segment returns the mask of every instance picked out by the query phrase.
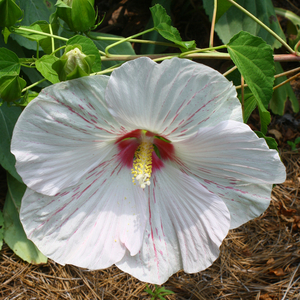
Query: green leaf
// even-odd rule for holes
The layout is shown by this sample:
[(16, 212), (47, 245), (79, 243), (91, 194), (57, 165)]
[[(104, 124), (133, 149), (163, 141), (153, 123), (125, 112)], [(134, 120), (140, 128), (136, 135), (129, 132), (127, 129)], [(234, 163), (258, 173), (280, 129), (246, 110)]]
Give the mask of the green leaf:
[(0, 27), (9, 27), (15, 24), (18, 20), (22, 18), (23, 14), (22, 10), (19, 7), (13, 0), (0, 0)]
[(18, 213), (19, 213), (21, 205), (21, 201), (26, 189), (26, 185), (16, 179), (8, 173), (7, 176), (7, 182), (8, 190), (15, 207), (16, 207)]
[(37, 248), (30, 240), (28, 240), (25, 233), (19, 218), (19, 209), (22, 197), (26, 189), (25, 185), (17, 181), (12, 177), (8, 175), (8, 185), (9, 189), (7, 194), (3, 211), (5, 229), (4, 230), (4, 239), (7, 244), (14, 252), (14, 253), (27, 262), (37, 264), (46, 263), (47, 259)]
[[(248, 87), (245, 88), (244, 100), (244, 104), (243, 119), (246, 124), (251, 114), (256, 107), (257, 107), (258, 101)], [(269, 112), (263, 107), (261, 108), (263, 109), (258, 108), (260, 117), (261, 129), (261, 130), (265, 135), (267, 131), (267, 127), (271, 121), (271, 117)], [(241, 99), (241, 95), (239, 95), (240, 101)]]
[[(39, 42), (40, 47), (41, 46), (45, 53), (49, 54), (52, 53), (52, 49), (51, 44), (52, 42), (51, 37), (42, 34), (30, 32), (27, 32), (19, 29), (15, 29), (15, 32), (20, 34), (30, 40), (34, 41)], [(23, 28), (33, 30), (38, 32), (50, 34), (50, 24), (45, 21), (38, 21), (29, 26), (22, 26)], [(58, 30), (59, 25), (54, 23), (55, 24), (51, 24), (52, 28), (52, 32), (55, 34)]]
[(216, 22), (220, 19), (223, 14), (227, 12), (227, 11), (233, 4), (229, 2), (226, 0), (217, 0), (217, 9)]
[(67, 46), (70, 45), (74, 45), (78, 44), (82, 46), (82, 52), (86, 55), (93, 55), (95, 56), (95, 60), (92, 67), (92, 72), (96, 72), (101, 71), (101, 60), (99, 52), (96, 46), (92, 40), (86, 37), (78, 35), (74, 36), (75, 37), (70, 38), (66, 44)]
[[(23, 68), (22, 70), (26, 75), (29, 79), (30, 82), (33, 83), (37, 82), (43, 79), (44, 77), (38, 72), (36, 68)], [(43, 88), (50, 85), (51, 84), (47, 81), (44, 81), (37, 85), (37, 87), (42, 88)]]
[(254, 96), (249, 89), (245, 88), (244, 100), (244, 104), (243, 119), (246, 124), (250, 116), (253, 111), (257, 106), (257, 101)]
[(265, 43), (261, 38), (252, 36), (252, 35), (246, 32), (240, 32), (233, 37), (228, 44), (227, 48), (231, 58), (244, 78), (255, 98), (258, 107), (261, 120), (261, 131), (266, 134), (267, 130), (267, 127), (271, 119), (270, 114), (267, 110), (273, 91), (273, 86), (275, 70), (274, 65), (273, 52), (270, 46)]
[(274, 149), (278, 151), (278, 145), (275, 139), (274, 138), (265, 136), (265, 134), (263, 134), (263, 133), (259, 131), (255, 131), (255, 132), (259, 138), (264, 138), (266, 141), (270, 149)]
[[(283, 115), (287, 98), (290, 100), (292, 105), (293, 111), (297, 113), (299, 110), (299, 103), (291, 86), (290, 83), (288, 83), (274, 90), (272, 98), (270, 102), (270, 108), (274, 114)], [(287, 80), (287, 76), (280, 76), (282, 77), (275, 78), (274, 86), (275, 86), (281, 83), (286, 80)], [(276, 74), (279, 74), (283, 72), (283, 70), (279, 62), (275, 62)]]
[(2, 31), (3, 36), (5, 44), (9, 43), (8, 42), (8, 38), (11, 33), (8, 29), (8, 28), (5, 27)]
[(157, 4), (156, 5), (150, 8), (153, 20), (155, 30), (156, 30), (166, 39), (173, 42), (186, 50), (194, 49), (196, 46), (195, 41), (182, 41), (179, 32), (175, 27), (171, 26), (171, 18), (167, 15), (166, 11), (161, 5)]
[(26, 81), (17, 75), (10, 75), (8, 76), (2, 76), (0, 79), (0, 96), (3, 100), (8, 102), (12, 102), (19, 99), (21, 96), (22, 90), (26, 85)]
[[(33, 41), (39, 42), (40, 47), (41, 46), (45, 53), (49, 54), (52, 53), (52, 49), (51, 45), (52, 41), (51, 37), (41, 34), (38, 33), (38, 32), (45, 33), (50, 33), (50, 24), (45, 21), (38, 21), (29, 26), (22, 26), (22, 28), (28, 29), (32, 30), (37, 31), (37, 33), (34, 32), (25, 31), (21, 29), (15, 29), (14, 31), (19, 34), (20, 34), (30, 40)], [(52, 24), (51, 24), (53, 34), (57, 33), (59, 25), (55, 23), (54, 23)], [(57, 46), (58, 42), (54, 40), (54, 41)]]
[(55, 4), (56, 0), (31, 0), (29, 1), (19, 1), (20, 3), (20, 8), (25, 11), (24, 12), (24, 18), (21, 23), (23, 25), (29, 25), (37, 21), (49, 21), (49, 18), (51, 14), (55, 12)]
[(231, 58), (244, 78), (249, 87), (256, 99), (259, 109), (263, 112), (267, 108), (273, 92), (273, 86), (275, 70), (274, 65), (273, 52), (270, 46), (265, 43), (261, 38), (255, 37), (246, 32), (240, 32), (231, 39), (227, 46), (227, 48)]
[(10, 75), (19, 74), (20, 72), (20, 67), (21, 67), (18, 56), (13, 52), (5, 48), (0, 48), (0, 77)]
[[(41, 42), (39, 43), (41, 47), (46, 54), (51, 54), (53, 50), (52, 47), (52, 42), (54, 42), (55, 48), (57, 48), (61, 46), (61, 41), (60, 41), (56, 39), (51, 40), (53, 39), (50, 37), (48, 37), (39, 41)], [(40, 24), (41, 30), (46, 33), (50, 33), (49, 23), (42, 21)], [(53, 22), (55, 23), (51, 23), (52, 32), (54, 35), (58, 35), (59, 27), (60, 26), (58, 22), (57, 23)]]
[[(122, 37), (114, 35), (101, 33), (97, 32), (90, 32), (89, 35), (93, 39), (93, 38), (96, 40), (92, 40), (99, 50), (100, 50), (104, 52), (106, 47), (111, 44), (115, 42), (116, 41), (101, 40), (97, 40), (96, 41), (97, 37), (109, 37), (122, 38)], [(130, 43), (128, 42), (124, 42), (114, 47), (109, 50), (111, 54), (122, 55), (135, 55), (135, 53)], [(117, 64), (122, 63), (122, 61), (103, 61), (102, 64), (102, 69), (104, 70)]]
[[(55, 12), (55, 7), (54, 5), (56, 0), (32, 0), (28, 1), (22, 0), (24, 1), (19, 1), (20, 8), (24, 11), (24, 17), (20, 25), (29, 26), (37, 21), (49, 21), (50, 15)], [(27, 38), (18, 35), (12, 34), (11, 37), (15, 40), (22, 46), (28, 49), (35, 50), (35, 52), (37, 47), (35, 41), (28, 40)]]
[[(48, 37), (46, 36), (41, 34), (30, 32), (25, 31), (17, 29), (16, 28), (15, 32), (20, 34), (25, 37), (33, 41), (40, 41)], [(42, 33), (43, 31), (41, 28), (40, 23), (41, 23), (45, 22), (47, 25), (47, 22), (43, 21), (39, 21), (29, 26), (22, 26), (22, 28), (37, 31)]]
[[(236, 34), (241, 31), (246, 31), (250, 33), (255, 36), (259, 36), (274, 48), (278, 48), (282, 46), (280, 42), (276, 40), (273, 36), (253, 20), (241, 11), (235, 6), (231, 6), (221, 17), (215, 26), (215, 30), (218, 34), (221, 39), (224, 43), (228, 43), (231, 38)], [(276, 16), (272, 2), (272, 0), (263, 0), (265, 1), (257, 0), (237, 0), (236, 2), (246, 9), (275, 32), (282, 38), (285, 40), (285, 35), (281, 28)], [(212, 9), (208, 10), (204, 4), (204, 8), (206, 8), (206, 12), (211, 18), (212, 14)], [(208, 1), (213, 2), (212, 0), (203, 0), (206, 2)]]
[[(217, 23), (220, 18), (233, 4), (229, 2), (226, 0), (217, 0), (217, 6), (216, 23)], [(209, 16), (211, 22), (212, 18), (214, 7), (214, 1), (208, 0), (203, 0), (203, 6), (206, 12)]]
[[(160, 45), (154, 44), (143, 43), (141, 46), (141, 53), (146, 54), (154, 54), (163, 53), (167, 48), (167, 46)], [(147, 40), (159, 42), (168, 42), (165, 38), (160, 35), (158, 31), (152, 31), (143, 35), (142, 39)], [(171, 1), (167, 0), (154, 0), (151, 2), (151, 6), (154, 6), (155, 4), (159, 4), (165, 8), (167, 14), (170, 15), (171, 13)], [(144, 30), (149, 29), (154, 27), (153, 19), (151, 18), (150, 18)]]
[(270, 124), (271, 120), (271, 116), (269, 112), (263, 107), (258, 106), (259, 113), (261, 125), (261, 131), (264, 135), (265, 134), (267, 133), (268, 125)]
[[(7, 45), (5, 45), (2, 35), (0, 35), (0, 47), (6, 47), (10, 50), (14, 52), (14, 56), (16, 53), (20, 58), (31, 57), (36, 54), (35, 50), (33, 53), (32, 51), (20, 46), (16, 41), (10, 38), (9, 39)], [(33, 83), (39, 81), (43, 78), (39, 72), (34, 68), (22, 68), (21, 70), (21, 74), (24, 75), (24, 79), (26, 80), (28, 84)], [(44, 81), (37, 85), (39, 86), (36, 87), (43, 88), (49, 85), (49, 81)], [(20, 67), (19, 63), (18, 65), (19, 65), (17, 70), (15, 71), (18, 71)], [(13, 69), (11, 75), (15, 74)], [(0, 60), (1, 62), (1, 57)]]
[(0, 210), (0, 250), (1, 250), (3, 245), (4, 231), (4, 220), (2, 212)]
[(57, 61), (59, 59), (53, 55), (45, 55), (35, 62), (35, 63), (37, 70), (49, 81), (54, 84), (59, 82), (59, 79), (57, 74), (52, 68), (53, 63)]
[[(35, 55), (36, 51), (32, 52), (32, 51), (20, 46), (16, 41), (10, 38), (9, 39), (7, 45), (5, 45), (2, 35), (0, 35), (0, 47), (7, 47), (7, 48), (15, 53), (14, 55), (17, 54), (19, 58), (31, 57)], [(39, 72), (34, 68), (22, 68), (21, 71), (24, 76), (25, 74), (24, 79), (29, 83), (33, 83), (39, 81), (43, 78)], [(43, 88), (49, 85), (49, 81), (44, 81), (37, 85), (39, 86), (36, 87)], [(13, 72), (11, 75), (14, 74)]]
[(22, 183), (22, 180), (16, 171), (15, 166), (16, 161), (14, 155), (10, 151), (10, 145), (13, 129), (18, 118), (22, 111), (20, 107), (8, 107), (6, 103), (2, 103), (4, 104), (0, 108), (0, 130), (1, 134), (0, 145), (0, 164), (13, 176)]

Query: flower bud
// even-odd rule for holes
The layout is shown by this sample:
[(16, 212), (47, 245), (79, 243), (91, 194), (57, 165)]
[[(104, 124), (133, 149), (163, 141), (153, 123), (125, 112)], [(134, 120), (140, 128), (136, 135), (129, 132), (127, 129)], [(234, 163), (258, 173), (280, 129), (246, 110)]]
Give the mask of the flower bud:
[(63, 81), (77, 78), (87, 76), (91, 73), (92, 66), (95, 59), (95, 55), (85, 55), (82, 51), (82, 47), (79, 45), (70, 45), (66, 47), (65, 52), (61, 58), (52, 65), (52, 68), (56, 71), (58, 75), (60, 80)]
[(87, 31), (95, 24), (95, 19), (94, 0), (58, 0), (56, 4), (57, 8), (57, 13), (58, 17), (65, 21), (68, 25), (71, 30), (77, 32), (83, 32)]

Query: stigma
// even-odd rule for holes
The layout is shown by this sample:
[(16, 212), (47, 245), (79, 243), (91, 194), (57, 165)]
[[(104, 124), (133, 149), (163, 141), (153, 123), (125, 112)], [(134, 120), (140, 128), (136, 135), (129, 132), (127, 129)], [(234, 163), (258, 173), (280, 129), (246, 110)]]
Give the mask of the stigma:
[(134, 184), (136, 184), (135, 181), (137, 181), (142, 189), (146, 188), (145, 187), (150, 185), (150, 181), (152, 170), (152, 153), (154, 150), (153, 144), (152, 143), (152, 139), (143, 138), (142, 142), (136, 150), (134, 154), (133, 167), (131, 171), (133, 175), (132, 179)]

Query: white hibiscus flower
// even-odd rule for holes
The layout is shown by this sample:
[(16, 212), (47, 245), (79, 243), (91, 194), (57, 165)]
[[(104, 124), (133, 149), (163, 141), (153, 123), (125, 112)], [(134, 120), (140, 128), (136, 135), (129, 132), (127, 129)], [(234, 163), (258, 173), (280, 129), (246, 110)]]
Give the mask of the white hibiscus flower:
[(174, 58), (157, 64), (146, 57), (125, 63), (109, 76), (91, 76), (56, 84), (44, 89), (25, 109), (15, 127), (12, 142), (12, 151), (17, 161), (17, 170), (28, 187), (22, 201), (20, 217), (27, 235), (46, 256), (61, 264), (71, 264), (93, 270), (107, 268), (113, 264), (143, 281), (162, 284), (174, 273), (181, 269), (189, 273), (197, 272), (209, 267), (219, 254), (219, 248), (229, 229), (234, 228), (260, 215), (269, 206), (272, 184), (285, 181), (285, 169), (276, 151), (269, 149), (264, 140), (259, 138), (247, 125), (243, 124), (241, 107), (234, 86), (222, 75), (209, 67), (184, 59)]

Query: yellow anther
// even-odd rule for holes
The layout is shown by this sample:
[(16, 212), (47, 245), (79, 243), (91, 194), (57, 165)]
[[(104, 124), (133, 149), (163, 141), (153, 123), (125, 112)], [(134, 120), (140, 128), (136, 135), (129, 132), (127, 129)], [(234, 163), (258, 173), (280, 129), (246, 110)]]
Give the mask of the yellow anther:
[(148, 141), (143, 141), (139, 146), (135, 152), (134, 157), (132, 173), (134, 177), (132, 181), (137, 180), (140, 186), (143, 190), (146, 186), (146, 185), (150, 185), (150, 181), (152, 170), (152, 153), (154, 150), (152, 143)]

